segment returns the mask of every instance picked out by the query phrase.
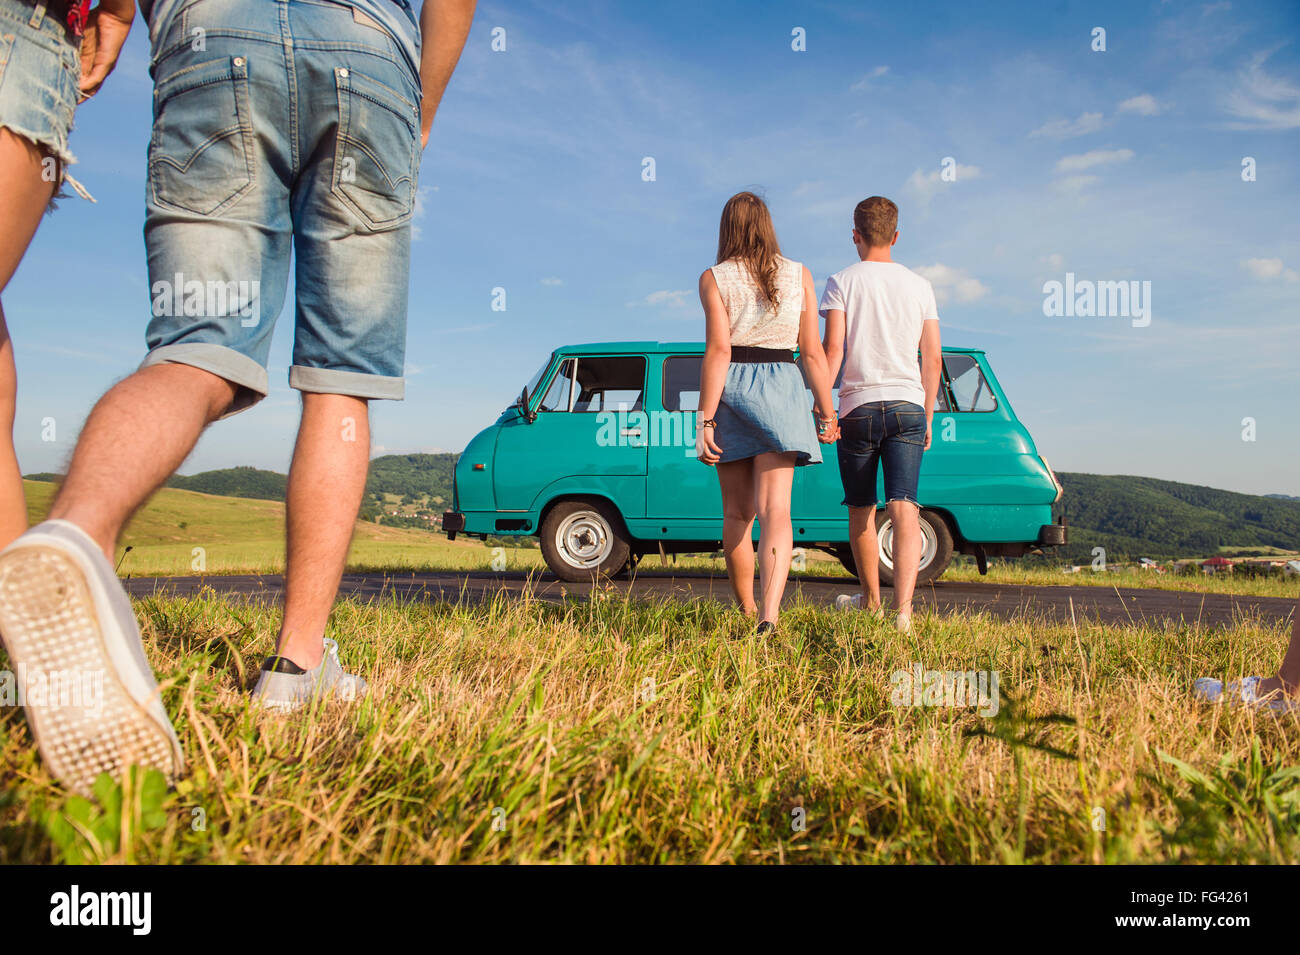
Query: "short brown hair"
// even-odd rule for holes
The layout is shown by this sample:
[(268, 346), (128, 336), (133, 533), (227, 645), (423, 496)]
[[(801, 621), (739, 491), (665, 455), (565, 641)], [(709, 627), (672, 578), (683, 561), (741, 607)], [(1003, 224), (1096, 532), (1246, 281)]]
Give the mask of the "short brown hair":
[(873, 196), (859, 202), (854, 211), (854, 227), (870, 247), (890, 246), (897, 231), (898, 209), (894, 202), (882, 196)]

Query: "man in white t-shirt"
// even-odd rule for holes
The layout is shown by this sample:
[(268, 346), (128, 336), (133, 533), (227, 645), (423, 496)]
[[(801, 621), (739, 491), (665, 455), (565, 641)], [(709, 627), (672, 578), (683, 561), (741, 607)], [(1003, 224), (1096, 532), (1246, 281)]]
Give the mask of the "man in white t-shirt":
[(877, 463), (883, 466), (887, 513), (893, 524), (894, 584), (898, 630), (910, 631), (913, 596), (922, 548), (917, 491), (922, 454), (930, 447), (933, 410), (941, 377), (942, 361), (937, 307), (931, 282), (891, 259), (891, 248), (898, 240), (896, 204), (878, 195), (861, 201), (854, 211), (853, 241), (861, 260), (828, 278), (818, 311), (826, 320), (824, 346), (833, 381), (843, 364), (840, 392), (838, 457), (845, 497), (850, 513), (850, 536), (862, 593), (841, 596), (836, 604), (880, 613), (879, 554), (875, 527)]

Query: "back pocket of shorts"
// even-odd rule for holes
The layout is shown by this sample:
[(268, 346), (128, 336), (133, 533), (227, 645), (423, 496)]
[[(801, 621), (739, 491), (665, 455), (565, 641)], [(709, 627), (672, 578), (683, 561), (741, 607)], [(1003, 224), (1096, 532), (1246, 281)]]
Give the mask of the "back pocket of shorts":
[(410, 219), (414, 205), (419, 152), (419, 107), (389, 87), (352, 69), (340, 68), (335, 70), (339, 109), (339, 120), (331, 190), (369, 229), (379, 230), (394, 228)]
[(203, 215), (217, 214), (253, 187), (253, 131), (249, 101), (247, 61), (237, 56), (188, 67), (164, 79), (155, 90), (154, 123), (149, 156), (149, 176), (153, 202)]

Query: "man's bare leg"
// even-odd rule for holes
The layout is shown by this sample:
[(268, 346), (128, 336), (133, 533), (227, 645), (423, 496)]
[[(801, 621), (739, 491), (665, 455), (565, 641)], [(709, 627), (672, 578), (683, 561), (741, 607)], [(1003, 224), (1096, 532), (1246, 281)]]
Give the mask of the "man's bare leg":
[(90, 534), (112, 563), (117, 537), (132, 514), (185, 461), (205, 427), (223, 413), (235, 398), (236, 386), (212, 373), (183, 364), (161, 364), (144, 367), (110, 389), (95, 406), (81, 433), (65, 481), (50, 512), (50, 518), (68, 520)]
[(369, 458), (368, 401), (343, 395), (304, 393), (302, 417), (288, 481), (287, 501), (285, 612), (276, 652), (304, 669), (314, 669), (322, 661), (324, 629), (337, 594), (365, 487)]
[(876, 507), (849, 507), (850, 529), (850, 541), (858, 573), (861, 589), (861, 608), (873, 611), (881, 606), (879, 575), (879, 554), (875, 520)]
[[(0, 233), (0, 292), (6, 288), (34, 235), (56, 187), (55, 179), (47, 174), (46, 153), (30, 141), (6, 129), (0, 129), (0, 218), (6, 227)], [(12, 439), (16, 398), (16, 370), (12, 345), (3, 312), (0, 307), (0, 549), (7, 545), (27, 528), (26, 506), (19, 467)]]
[(723, 536), (723, 553), (734, 595), (744, 615), (752, 617), (758, 612), (754, 597), (754, 549), (752, 539), (752, 526), (756, 515), (755, 502), (754, 468), (752, 459), (717, 464), (724, 513)]
[(906, 501), (895, 500), (887, 503), (887, 510), (892, 523), (893, 534), (892, 551), (894, 570), (894, 584), (896, 611), (901, 616), (911, 616), (913, 594), (919, 570), (922, 542), (919, 520), (919, 510), (916, 505)]

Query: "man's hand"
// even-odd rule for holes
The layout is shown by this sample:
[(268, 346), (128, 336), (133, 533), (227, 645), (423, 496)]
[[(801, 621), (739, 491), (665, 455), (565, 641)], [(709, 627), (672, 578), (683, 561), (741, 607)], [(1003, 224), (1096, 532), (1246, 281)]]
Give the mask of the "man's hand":
[(477, 0), (424, 0), (420, 16), (420, 26), (422, 43), (420, 72), (422, 89), (421, 118), (422, 147), (426, 146), (436, 111), (460, 56), (470, 28)]
[(82, 39), (81, 54), (82, 73), (79, 85), (82, 101), (93, 96), (116, 66), (121, 50), (129, 33), (135, 13), (135, 0), (102, 0), (89, 14)]

